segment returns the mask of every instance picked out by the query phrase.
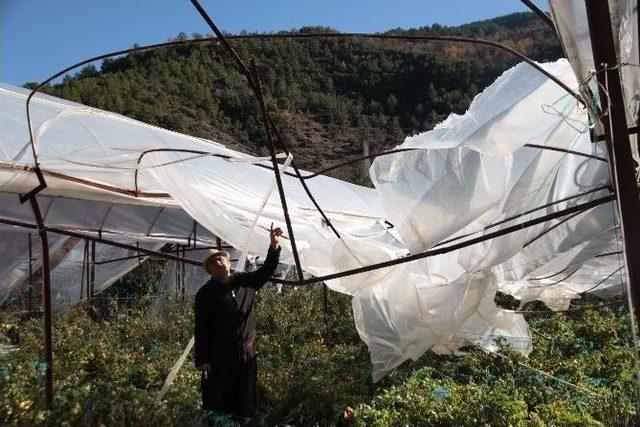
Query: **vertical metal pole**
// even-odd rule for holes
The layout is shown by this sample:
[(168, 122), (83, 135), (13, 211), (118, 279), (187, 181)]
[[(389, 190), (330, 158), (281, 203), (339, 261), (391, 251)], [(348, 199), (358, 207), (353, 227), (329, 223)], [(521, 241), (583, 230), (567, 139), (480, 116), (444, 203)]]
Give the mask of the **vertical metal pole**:
[[(638, 1), (636, 1), (636, 34), (637, 40), (639, 40), (637, 48), (638, 60), (640, 62), (640, 10), (638, 10)], [(640, 152), (640, 113), (636, 118), (635, 123), (637, 130), (635, 133), (636, 137), (636, 148), (639, 154)]]
[[(177, 260), (175, 263), (174, 276), (174, 289), (176, 293), (180, 293), (180, 264)], [(176, 244), (176, 256), (179, 257), (180, 255), (180, 244)]]
[[(638, 311), (640, 307), (640, 252), (637, 247), (640, 240), (640, 202), (635, 175), (635, 167), (631, 152), (624, 101), (619, 73), (618, 60), (616, 56), (608, 2), (600, 0), (585, 0), (594, 60), (599, 81), (601, 112), (608, 146), (612, 178), (617, 198), (622, 234), (626, 270), (628, 279), (627, 288), (630, 299), (630, 309), (638, 325)], [(606, 87), (606, 92), (601, 89)]]
[(279, 165), (276, 158), (275, 148), (272, 137), (268, 115), (262, 92), (258, 71), (254, 60), (252, 58), (251, 63), (251, 72), (256, 88), (256, 95), (259, 102), (262, 115), (262, 119), (265, 131), (275, 175), (277, 186), (279, 193), (285, 221), (294, 258), (298, 279), (303, 281), (303, 275), (294, 234), (288, 210), (286, 198), (284, 191), (280, 173)]
[[(221, 42), (233, 59), (238, 67), (240, 72), (244, 74), (258, 101), (269, 147), (271, 154), (271, 158), (275, 174), (285, 220), (287, 227), (291, 246), (298, 276), (298, 280), (303, 280), (303, 276), (294, 235), (289, 216), (285, 197), (278, 166), (275, 156), (275, 149), (272, 138), (270, 117), (265, 104), (260, 83), (258, 72), (255, 62), (252, 59), (252, 68), (250, 69), (245, 65), (228, 41), (214, 23), (201, 5), (198, 0), (191, 0), (191, 2)], [(301, 183), (303, 180), (298, 171)], [(303, 185), (306, 190), (306, 184)]]
[[(181, 270), (181, 281), (182, 299), (183, 304), (186, 300), (186, 283), (185, 279), (186, 267), (185, 263), (182, 261), (180, 262)], [(182, 248), (182, 258), (186, 258), (186, 250), (184, 246)]]
[(93, 299), (95, 291), (95, 272), (96, 250), (96, 242), (92, 240), (91, 245), (91, 256), (90, 267), (91, 265), (90, 272), (90, 297)]
[(640, 410), (640, 370), (638, 364), (637, 326), (639, 322), (640, 296), (640, 253), (637, 249), (640, 241), (640, 201), (635, 174), (635, 166), (631, 151), (623, 93), (621, 84), (619, 62), (615, 50), (614, 37), (608, 1), (602, 0), (585, 0), (594, 61), (598, 79), (600, 110), (601, 117), (595, 117), (594, 120), (601, 120), (604, 128), (609, 156), (611, 175), (615, 190), (618, 206), (627, 281), (627, 291), (634, 346), (637, 382), (636, 410)]
[(83, 256), (81, 272), (80, 289), (80, 293), (78, 301), (82, 301), (83, 296), (84, 292), (85, 276), (87, 268), (86, 262), (86, 239), (84, 242), (83, 252)]
[(217, 237), (216, 238), (216, 242), (217, 250), (222, 250), (222, 242), (221, 238)]
[(323, 293), (323, 309), (325, 328), (325, 332), (328, 333), (329, 329), (328, 308), (328, 292), (327, 285), (323, 283), (322, 285)]
[(41, 264), (42, 290), (44, 306), (45, 351), (45, 361), (46, 365), (45, 380), (45, 407), (50, 410), (53, 405), (53, 368), (52, 335), (51, 287), (50, 264), (47, 233), (36, 196), (28, 198), (34, 215), (41, 244)]
[(89, 290), (90, 284), (90, 264), (89, 266), (90, 261), (89, 252), (90, 254), (89, 247), (89, 241), (85, 239), (84, 256), (85, 261), (87, 268), (86, 281), (85, 285), (86, 295), (86, 299), (89, 300), (90, 298), (90, 288)]
[(29, 279), (28, 284), (29, 282), (28, 303), (28, 310), (30, 314), (33, 309), (33, 258), (32, 245), (31, 232), (28, 235), (28, 245), (29, 267)]

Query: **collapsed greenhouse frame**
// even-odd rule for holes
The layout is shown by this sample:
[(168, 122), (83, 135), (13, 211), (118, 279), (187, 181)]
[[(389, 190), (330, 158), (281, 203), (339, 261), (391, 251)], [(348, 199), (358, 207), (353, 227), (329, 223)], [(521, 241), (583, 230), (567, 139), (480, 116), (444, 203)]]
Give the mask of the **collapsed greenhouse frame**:
[[(37, 230), (41, 243), (45, 331), (46, 373), (46, 406), (51, 407), (53, 394), (53, 355), (51, 305), (51, 282), (47, 233), (61, 234), (82, 239), (88, 242), (100, 243), (134, 251), (138, 257), (146, 255), (193, 265), (201, 265), (200, 261), (186, 257), (184, 250), (176, 255), (122, 243), (102, 237), (100, 228), (97, 236), (66, 229), (46, 226), (36, 195), (47, 186), (45, 176), (74, 180), (79, 179), (40, 169), (34, 135), (31, 125), (29, 102), (38, 90), (54, 79), (77, 67), (105, 58), (166, 47), (197, 43), (221, 42), (254, 93), (259, 105), (272, 165), (292, 248), (298, 280), (273, 279), (274, 282), (291, 285), (304, 285), (356, 274), (445, 253), (553, 219), (584, 211), (617, 198), (621, 221), (628, 281), (627, 290), (632, 303), (631, 308), (640, 306), (640, 256), (630, 250), (632, 242), (640, 240), (640, 230), (636, 221), (640, 216), (640, 208), (628, 133), (638, 133), (637, 128), (628, 128), (625, 117), (619, 76), (609, 64), (617, 63), (607, 3), (586, 0), (594, 56), (597, 60), (598, 77), (600, 81), (601, 98), (610, 101), (600, 110), (607, 113), (598, 116), (602, 121), (603, 134), (595, 137), (606, 139), (613, 180), (612, 192), (607, 196), (520, 223), (497, 231), (466, 239), (466, 235), (444, 241), (430, 250), (389, 261), (327, 275), (304, 279), (302, 272), (302, 266), (299, 259), (276, 154), (276, 141), (286, 155), (289, 151), (267, 108), (264, 100), (257, 66), (253, 60), (248, 68), (231, 46), (227, 39), (267, 38), (372, 38), (405, 41), (443, 41), (481, 44), (501, 49), (525, 61), (554, 81), (575, 98), (584, 103), (583, 96), (577, 94), (523, 55), (508, 47), (492, 41), (442, 36), (403, 36), (360, 34), (324, 34), (268, 35), (225, 37), (196, 0), (191, 1), (217, 37), (172, 42), (124, 50), (103, 55), (80, 62), (57, 73), (32, 90), (26, 105), (30, 139), (35, 166), (27, 170), (36, 174), (39, 185), (31, 191), (19, 197), (22, 203), (29, 201), (36, 223), (6, 220), (0, 220), (2, 224)], [(312, 195), (305, 182), (324, 172), (362, 160), (394, 153), (396, 149), (347, 160), (322, 171), (303, 176), (292, 161), (295, 174), (283, 172), (299, 179), (308, 196), (333, 232), (340, 239), (339, 234)], [(135, 191), (101, 187), (108, 191), (126, 191), (132, 197), (167, 197), (162, 194), (148, 194), (138, 191), (136, 170)], [(193, 233), (186, 237), (187, 247), (198, 242), (195, 224)], [(532, 210), (539, 210), (565, 200), (558, 200)], [(595, 157), (589, 154), (566, 150), (572, 154)], [(504, 219), (501, 223), (528, 214), (524, 212), (515, 217)], [(531, 148), (558, 149), (530, 144)], [(87, 180), (81, 185), (100, 186)], [(191, 154), (205, 156), (213, 153), (193, 152)], [(461, 242), (441, 246), (461, 239)], [(141, 153), (139, 164), (146, 153)], [(596, 30), (601, 36), (593, 36)], [(600, 157), (595, 160), (608, 161)], [(496, 225), (492, 224), (480, 232)], [(4, 169), (12, 165), (2, 165)]]

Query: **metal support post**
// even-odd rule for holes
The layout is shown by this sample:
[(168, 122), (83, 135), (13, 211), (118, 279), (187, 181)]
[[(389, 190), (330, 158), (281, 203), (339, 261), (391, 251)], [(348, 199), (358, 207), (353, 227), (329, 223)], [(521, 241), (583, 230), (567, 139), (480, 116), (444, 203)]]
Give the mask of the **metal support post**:
[(50, 264), (47, 232), (43, 218), (35, 195), (28, 199), (30, 203), (34, 216), (41, 244), (41, 267), (42, 289), (44, 308), (45, 355), (46, 370), (45, 375), (45, 407), (51, 410), (53, 403), (53, 361), (52, 344), (52, 320), (51, 297), (51, 287)]
[(585, 0), (594, 60), (599, 83), (601, 116), (595, 118), (602, 121), (606, 137), (611, 169), (611, 174), (617, 201), (621, 227), (626, 271), (628, 279), (627, 286), (631, 310), (637, 324), (640, 319), (637, 311), (640, 307), (640, 252), (637, 247), (640, 240), (640, 201), (635, 174), (635, 169), (627, 127), (627, 121), (617, 58), (615, 50), (614, 39), (608, 2), (600, 0)]

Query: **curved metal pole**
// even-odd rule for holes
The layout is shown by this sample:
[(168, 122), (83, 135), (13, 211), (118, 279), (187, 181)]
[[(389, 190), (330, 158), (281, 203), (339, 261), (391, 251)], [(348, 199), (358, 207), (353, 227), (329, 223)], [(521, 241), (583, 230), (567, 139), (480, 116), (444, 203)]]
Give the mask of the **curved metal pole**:
[(412, 36), (385, 34), (349, 33), (323, 33), (321, 34), (295, 34), (291, 35), (283, 34), (249, 35), (231, 36), (227, 39), (301, 39), (322, 38), (326, 39), (337, 38), (377, 39), (415, 42), (418, 41), (437, 41), (476, 44), (493, 47), (504, 51), (520, 59), (533, 67), (548, 78), (556, 83), (579, 102), (585, 105), (584, 98), (556, 77), (551, 74), (543, 68), (536, 62), (518, 51), (498, 42), (488, 40), (472, 38), (452, 36), (444, 36), (428, 35)]
[(603, 162), (608, 163), (607, 159), (603, 157), (587, 153), (581, 152), (559, 147), (539, 145), (540, 144), (524, 144), (525, 147), (542, 149), (545, 150), (556, 151), (564, 153), (576, 155), (591, 159), (596, 160)]
[(93, 62), (130, 53), (146, 51), (167, 47), (215, 41), (215, 38), (207, 38), (205, 39), (194, 39), (168, 42), (144, 46), (138, 46), (133, 48), (112, 52), (87, 59), (74, 64), (52, 75), (36, 86), (27, 97), (26, 104), (26, 112), (29, 135), (29, 139), (34, 160), (35, 171), (39, 181), (39, 185), (28, 193), (19, 197), (22, 204), (30, 198), (46, 187), (46, 182), (40, 170), (32, 124), (30, 107), (33, 96), (43, 87), (53, 80), (74, 69)]
[(212, 37), (175, 41), (135, 47), (92, 57), (69, 66), (47, 78), (31, 91), (26, 100), (26, 112), (30, 143), (37, 175), (40, 184), (28, 193), (20, 197), (21, 203), (46, 187), (46, 182), (43, 176), (37, 172), (40, 170), (33, 132), (30, 107), (31, 99), (43, 87), (55, 79), (79, 67), (101, 60), (131, 53), (148, 51), (167, 47), (214, 42), (222, 42), (229, 49), (240, 68), (241, 72), (250, 80), (250, 73), (230, 45), (227, 39), (239, 40), (248, 39), (316, 39), (349, 38), (366, 39), (364, 38), (413, 42), (422, 41), (437, 41), (476, 44), (493, 47), (504, 51), (522, 60), (556, 83), (577, 100), (584, 104), (582, 97), (531, 59), (517, 51), (500, 43), (486, 40), (462, 37), (425, 35), (421, 36), (409, 36), (357, 33), (292, 34), (242, 35), (224, 37), (212, 21), (211, 24), (218, 37)]
[[(358, 156), (335, 164), (315, 172), (305, 175), (301, 175), (299, 170), (294, 173), (283, 171), (285, 175), (301, 178), (302, 180), (311, 179), (324, 174), (330, 171), (344, 167), (362, 160), (375, 158), (396, 153), (411, 151), (423, 150), (423, 148), (401, 148), (387, 150), (371, 154)], [(226, 155), (200, 150), (166, 148), (155, 148), (142, 151), (138, 158), (136, 168), (134, 172), (134, 194), (140, 195), (145, 194), (145, 197), (153, 197), (151, 193), (143, 193), (139, 191), (138, 184), (138, 177), (140, 165), (143, 157), (150, 153), (157, 152), (179, 152), (210, 156), (225, 159), (232, 159), (232, 156)], [(556, 151), (579, 156), (600, 161), (607, 162), (605, 158), (587, 153), (557, 147), (534, 144), (524, 144), (524, 147), (535, 148), (545, 150)], [(254, 166), (266, 169), (273, 170), (273, 167), (261, 164), (253, 163)], [(272, 124), (272, 118), (268, 118)], [(277, 129), (274, 128), (277, 135), (278, 135)], [(190, 159), (178, 160), (183, 161)], [(282, 136), (278, 136), (280, 140)]]
[(540, 281), (542, 280), (549, 279), (562, 273), (570, 269), (570, 268), (574, 266), (570, 264), (563, 269), (557, 272), (546, 276), (540, 277), (534, 277), (527, 279), (530, 280)]
[[(146, 193), (139, 191), (138, 180), (139, 171), (142, 159), (149, 153), (158, 152), (174, 152), (195, 154), (199, 156), (206, 156), (215, 157), (227, 160), (237, 158), (232, 156), (200, 150), (167, 148), (156, 148), (152, 149), (143, 150), (137, 160), (136, 168), (134, 171), (134, 193), (141, 195)], [(157, 167), (184, 161), (192, 160), (197, 157), (192, 157), (194, 158), (182, 159), (154, 166)], [(273, 170), (272, 166), (256, 163), (250, 163), (254, 166), (269, 170)], [(297, 175), (290, 172), (284, 171), (283, 174), (293, 177), (297, 177)]]
[(577, 205), (511, 226), (471, 239), (466, 240), (462, 242), (436, 249), (427, 250), (427, 251), (397, 259), (372, 264), (367, 266), (356, 268), (322, 276), (314, 277), (297, 282), (284, 280), (280, 280), (279, 283), (298, 285), (305, 285), (349, 276), (418, 260), (444, 254), (491, 239), (522, 230), (548, 221), (568, 215), (582, 212), (611, 201), (615, 199), (615, 195), (610, 195)]
[[(310, 179), (328, 172), (362, 160), (376, 158), (385, 155), (409, 151), (425, 150), (422, 148), (410, 147), (412, 148), (402, 148), (387, 150), (376, 153), (355, 157), (338, 163), (313, 173), (303, 176), (303, 179)], [(590, 154), (558, 147), (540, 145), (538, 144), (524, 144), (523, 147), (534, 148), (545, 150), (555, 151), (580, 156), (591, 159), (607, 162), (606, 158)]]
[(604, 185), (591, 190), (568, 196), (528, 210), (514, 215), (501, 220), (486, 226), (481, 230), (448, 239), (438, 243), (438, 244), (433, 247), (438, 247), (479, 233), (513, 220), (558, 204), (564, 202), (590, 194), (607, 189), (611, 190), (611, 185)]
[[(198, 0), (191, 0), (191, 2), (201, 16), (222, 42), (228, 52), (232, 57), (240, 70), (245, 76), (249, 85), (253, 91), (260, 108), (262, 121), (266, 134), (266, 139), (268, 144), (281, 204), (296, 268), (298, 281), (303, 281), (303, 273), (296, 244), (294, 232), (288, 210), (286, 197), (283, 186), (278, 165), (276, 158), (275, 147), (272, 136), (272, 123), (269, 112), (266, 107), (257, 66), (253, 58), (251, 61), (251, 70), (247, 67), (201, 5)], [(300, 172), (296, 170), (301, 182), (303, 182)], [(319, 210), (324, 215), (318, 205), (314, 203)]]
[[(523, 249), (529, 246), (549, 233), (554, 230), (561, 225), (572, 219), (583, 212), (577, 212), (573, 214), (562, 219), (558, 222), (550, 227), (544, 230), (523, 245)], [(611, 195), (614, 197), (616, 195)]]
[[(315, 277), (299, 281), (279, 279), (271, 279), (272, 282), (295, 286), (306, 285), (342, 277), (349, 276), (417, 260), (444, 254), (491, 239), (515, 232), (558, 218), (571, 214), (584, 211), (609, 202), (615, 199), (615, 195), (610, 195), (577, 205), (530, 220), (465, 241), (438, 249), (433, 249), (420, 253), (392, 260), (322, 276)], [(140, 253), (157, 257), (186, 263), (191, 265), (202, 266), (201, 261), (193, 259), (180, 257), (166, 253), (151, 250), (122, 243), (83, 233), (56, 227), (44, 227), (45, 231), (68, 236), (85, 239), (112, 246), (139, 252)], [(0, 223), (30, 229), (37, 229), (36, 225), (24, 222), (4, 219), (0, 219)]]
[(231, 156), (220, 154), (199, 150), (184, 149), (162, 148), (155, 148), (142, 151), (137, 160), (136, 167), (134, 171), (134, 192), (137, 196), (141, 194), (139, 190), (138, 183), (139, 170), (143, 157), (150, 153), (157, 152), (176, 152), (194, 154), (205, 156), (211, 156), (221, 158), (227, 160), (231, 158)]
[(604, 278), (594, 286), (586, 290), (581, 292), (582, 296), (594, 290), (598, 287), (605, 283), (607, 280), (617, 273), (621, 271), (625, 268), (625, 265), (623, 265), (617, 269)]
[[(261, 109), (263, 125), (267, 134), (266, 136), (270, 151), (284, 215), (288, 230), (295, 263), (299, 280), (303, 279), (302, 271), (300, 263), (292, 227), (287, 209), (286, 198), (282, 185), (279, 168), (276, 162), (275, 153), (275, 148), (271, 133), (272, 129), (276, 134), (282, 147), (288, 155), (289, 151), (277, 128), (274, 123), (266, 106), (261, 87), (257, 66), (252, 58), (251, 63), (251, 71), (247, 67), (201, 5), (198, 0), (191, 0), (191, 2), (205, 21), (222, 42), (228, 52), (232, 57), (239, 69), (244, 73), (249, 85), (254, 93)], [(291, 162), (303, 188), (322, 217), (338, 238), (341, 237), (331, 222), (320, 207), (311, 193), (303, 179), (301, 174), (294, 162)]]
[(582, 268), (582, 265), (573, 270), (573, 271), (561, 279), (558, 280), (548, 284), (545, 284), (545, 286), (550, 286), (558, 284), (570, 278), (571, 277)]
[(315, 177), (351, 164), (363, 160), (375, 158), (386, 155), (409, 151), (421, 150), (421, 148), (403, 148), (399, 149), (393, 149), (371, 154), (358, 156), (338, 163), (325, 168), (313, 173), (303, 176), (303, 179), (310, 179)]
[[(138, 187), (138, 170), (143, 157), (147, 154), (153, 152), (182, 152), (200, 155), (208, 155), (225, 159), (233, 157), (220, 154), (199, 150), (164, 148), (156, 148), (143, 151), (138, 159), (136, 169), (134, 172), (134, 190), (125, 189), (91, 181), (85, 179), (47, 170), (26, 166), (17, 167), (8, 163), (0, 162), (0, 169), (19, 170), (36, 173), (36, 175), (51, 176), (62, 180), (74, 182), (87, 186), (129, 196), (151, 198), (167, 198), (171, 196), (166, 193), (140, 191)], [(406, 148), (404, 149), (394, 149), (367, 155), (355, 157), (331, 166), (317, 172), (302, 176), (303, 180), (314, 178), (329, 171), (337, 169), (359, 161), (365, 159), (369, 159), (400, 152), (420, 150), (417, 148)], [(556, 147), (534, 146), (525, 143), (525, 146), (542, 149), (548, 149), (586, 157), (601, 160), (602, 158), (585, 153), (562, 149)], [(264, 169), (273, 170), (271, 166), (255, 163), (253, 165)], [(298, 175), (290, 172), (285, 171), (284, 174), (293, 177), (298, 177)], [(31, 197), (31, 192), (23, 197), (27, 198)], [(173, 162), (185, 161), (191, 159), (184, 159)]]

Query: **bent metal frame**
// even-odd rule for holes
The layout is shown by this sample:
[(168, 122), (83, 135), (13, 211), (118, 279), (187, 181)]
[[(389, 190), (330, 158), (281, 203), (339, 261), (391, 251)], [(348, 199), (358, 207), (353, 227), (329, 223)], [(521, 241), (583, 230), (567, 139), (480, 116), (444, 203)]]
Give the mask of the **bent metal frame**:
[[(448, 42), (484, 45), (502, 50), (526, 62), (557, 84), (580, 103), (587, 106), (584, 98), (523, 54), (505, 45), (489, 40), (448, 36), (410, 36), (355, 33), (283, 34), (224, 36), (198, 1), (190, 1), (217, 37), (181, 40), (126, 49), (90, 58), (72, 65), (49, 77), (32, 90), (26, 101), (26, 113), (34, 165), (22, 168), (37, 175), (38, 186), (19, 197), (21, 203), (29, 202), (34, 216), (34, 223), (4, 219), (0, 219), (1, 224), (36, 230), (41, 244), (41, 272), (45, 335), (45, 406), (51, 409), (53, 402), (53, 354), (51, 298), (51, 269), (47, 234), (51, 233), (69, 236), (91, 242), (91, 252), (95, 254), (95, 244), (99, 243), (138, 252), (134, 257), (151, 256), (197, 266), (201, 265), (200, 261), (186, 257), (186, 251), (178, 247), (176, 254), (148, 249), (103, 238), (100, 228), (95, 235), (67, 229), (46, 226), (36, 195), (47, 187), (46, 175), (134, 197), (170, 197), (164, 193), (138, 191), (138, 170), (145, 154), (156, 151), (184, 152), (198, 157), (207, 156), (228, 157), (203, 151), (159, 148), (147, 150), (140, 154), (134, 176), (134, 189), (121, 189), (40, 168), (30, 114), (30, 101), (40, 89), (55, 79), (76, 68), (100, 60), (121, 55), (177, 46), (205, 43), (221, 43), (250, 87), (258, 102), (271, 160), (271, 166), (257, 164), (253, 166), (273, 169), (296, 268), (297, 280), (271, 279), (276, 283), (291, 285), (305, 285), (348, 276), (443, 254), (552, 220), (583, 212), (605, 203), (617, 200), (625, 249), (626, 271), (628, 276), (627, 287), (632, 312), (634, 307), (640, 307), (640, 253), (632, 250), (633, 242), (640, 242), (640, 228), (637, 223), (640, 213), (640, 205), (629, 141), (629, 132), (638, 133), (637, 127), (627, 128), (619, 74), (611, 65), (617, 64), (607, 1), (585, 0), (587, 9), (594, 56), (600, 81), (599, 90), (608, 92), (608, 104), (599, 106), (598, 115), (605, 133), (594, 141), (605, 140), (609, 159), (569, 150), (526, 143), (529, 148), (558, 151), (609, 162), (613, 184), (564, 198), (507, 218), (476, 232), (441, 242), (430, 250), (396, 259), (317, 277), (304, 279), (276, 155), (276, 143), (288, 156), (290, 152), (265, 103), (258, 68), (254, 60), (247, 66), (230, 44), (228, 40), (259, 39), (300, 39), (313, 38), (378, 39), (408, 42)], [(298, 178), (304, 190), (326, 224), (339, 240), (340, 235), (308, 189), (306, 181), (329, 171), (366, 159), (411, 150), (407, 149), (394, 149), (353, 158), (304, 176), (292, 160), (293, 173), (286, 171), (282, 173)], [(484, 233), (488, 229), (543, 209), (607, 188), (611, 191), (609, 195), (563, 209), (492, 232)], [(553, 27), (550, 17), (528, 0), (521, 0), (546, 23)], [(192, 235), (195, 249), (198, 241), (196, 234), (197, 225), (195, 221), (192, 233), (187, 239), (189, 247)], [(14, 169), (15, 165), (0, 163), (0, 168)], [(325, 285), (324, 290), (325, 320), (327, 303)], [(29, 235), (30, 261), (31, 265), (31, 235)], [(87, 295), (90, 295), (88, 279)], [(217, 247), (222, 246), (218, 238)], [(476, 234), (482, 235), (466, 239)]]

